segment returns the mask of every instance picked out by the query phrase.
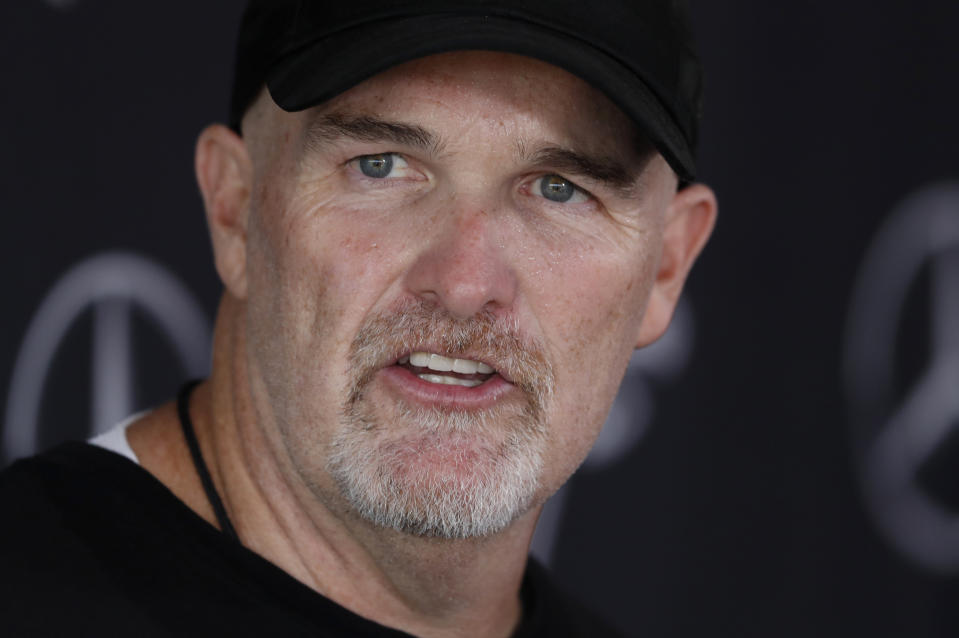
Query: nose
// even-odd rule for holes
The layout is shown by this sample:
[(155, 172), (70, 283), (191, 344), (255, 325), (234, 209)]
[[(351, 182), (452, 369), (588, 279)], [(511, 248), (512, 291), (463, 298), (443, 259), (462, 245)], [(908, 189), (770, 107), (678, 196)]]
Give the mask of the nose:
[(431, 235), (406, 274), (406, 286), (411, 293), (440, 305), (457, 318), (469, 318), (484, 310), (494, 312), (510, 306), (514, 300), (517, 288), (515, 273), (508, 262), (505, 245), (497, 238), (503, 229), (499, 228), (495, 217), (476, 207), (449, 212), (439, 224), (436, 233)]

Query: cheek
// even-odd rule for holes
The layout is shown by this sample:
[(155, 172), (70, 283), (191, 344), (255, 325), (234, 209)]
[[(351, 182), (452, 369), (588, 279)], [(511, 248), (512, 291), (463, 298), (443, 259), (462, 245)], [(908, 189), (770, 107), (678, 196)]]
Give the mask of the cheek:
[(250, 276), (258, 279), (251, 283), (251, 301), (258, 300), (273, 317), (266, 317), (268, 323), (284, 325), (292, 334), (293, 347), (301, 352), (307, 348), (322, 347), (325, 352), (348, 345), (351, 331), (390, 286), (400, 252), (398, 237), (384, 217), (338, 204), (318, 192), (306, 193), (255, 216), (256, 226), (250, 238)]
[(535, 275), (538, 279), (535, 289), (543, 320), (548, 325), (549, 339), (564, 353), (588, 366), (599, 357), (603, 363), (616, 353), (626, 352), (623, 361), (629, 358), (654, 281), (659, 259), (657, 245), (648, 239), (655, 235), (651, 232), (643, 232), (622, 243), (604, 243), (584, 242), (549, 251), (548, 268), (538, 268)]
[(383, 292), (382, 286), (390, 267), (388, 248), (375, 227), (344, 223), (350, 212), (299, 204), (294, 200), (269, 200), (269, 192), (263, 193), (266, 198), (252, 216), (249, 237), (248, 274), (250, 281), (247, 305), (248, 362), (253, 376), (263, 384), (271, 413), (268, 417), (291, 440), (310, 441), (309, 450), (322, 445), (322, 433), (331, 428), (329, 406), (339, 405), (347, 381), (346, 354), (353, 337), (367, 311)]
[(544, 296), (541, 306), (549, 304), (549, 312), (542, 318), (556, 364), (556, 387), (554, 425), (551, 429), (551, 444), (555, 449), (555, 455), (566, 460), (560, 472), (571, 473), (587, 454), (604, 422), (635, 346), (641, 321), (654, 279), (657, 255), (645, 245), (635, 246), (627, 252), (604, 253), (584, 251), (581, 259), (558, 261), (551, 270), (552, 286), (544, 288), (554, 292)]

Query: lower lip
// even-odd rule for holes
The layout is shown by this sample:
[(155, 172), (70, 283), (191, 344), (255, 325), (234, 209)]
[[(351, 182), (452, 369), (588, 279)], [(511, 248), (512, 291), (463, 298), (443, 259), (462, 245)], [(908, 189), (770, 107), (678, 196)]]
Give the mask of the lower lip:
[(431, 383), (420, 378), (405, 367), (395, 365), (382, 369), (377, 375), (392, 389), (401, 394), (404, 399), (413, 401), (429, 407), (444, 407), (468, 410), (479, 410), (491, 407), (516, 389), (514, 385), (506, 381), (500, 376), (495, 374), (483, 383), (474, 387), (469, 387)]

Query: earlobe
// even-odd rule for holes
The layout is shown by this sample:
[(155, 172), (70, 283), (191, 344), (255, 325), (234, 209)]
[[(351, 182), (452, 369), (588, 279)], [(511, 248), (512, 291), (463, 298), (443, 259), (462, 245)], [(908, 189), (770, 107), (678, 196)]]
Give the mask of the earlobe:
[(636, 348), (646, 346), (658, 339), (668, 327), (689, 271), (706, 243), (714, 227), (718, 209), (716, 197), (711, 189), (701, 184), (694, 184), (677, 192), (667, 211), (663, 234), (662, 252), (656, 277), (639, 332)]
[(202, 132), (197, 142), (195, 162), (196, 175), (203, 199), (209, 228), (217, 271), (227, 290), (235, 297), (242, 299), (246, 296), (246, 248), (247, 228), (252, 177), (252, 163), (244, 140), (231, 130), (221, 125), (212, 125)]

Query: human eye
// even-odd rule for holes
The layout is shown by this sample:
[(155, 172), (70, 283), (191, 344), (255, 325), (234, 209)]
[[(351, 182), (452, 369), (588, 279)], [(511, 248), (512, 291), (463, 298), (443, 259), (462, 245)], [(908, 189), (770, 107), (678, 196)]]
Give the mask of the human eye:
[(590, 194), (569, 180), (557, 174), (548, 174), (537, 178), (531, 185), (533, 193), (537, 194), (550, 201), (563, 204), (572, 203), (585, 203), (591, 199)]
[(403, 156), (396, 153), (382, 153), (360, 156), (350, 160), (350, 164), (360, 171), (366, 177), (375, 179), (398, 178), (407, 176), (410, 168)]

